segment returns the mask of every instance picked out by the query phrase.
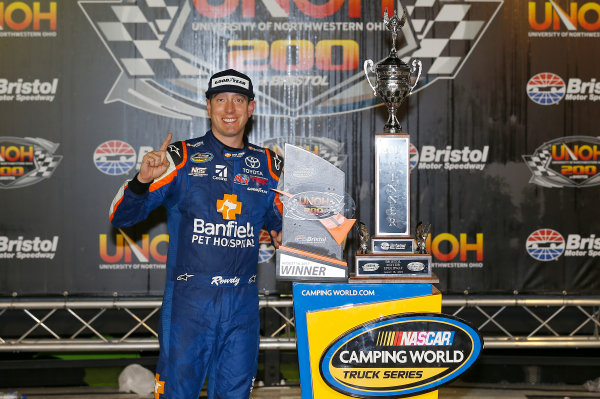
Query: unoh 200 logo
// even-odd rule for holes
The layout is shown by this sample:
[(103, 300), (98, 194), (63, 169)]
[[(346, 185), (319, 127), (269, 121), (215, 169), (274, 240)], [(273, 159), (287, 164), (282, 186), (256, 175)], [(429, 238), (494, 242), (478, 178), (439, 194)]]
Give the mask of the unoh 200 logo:
[(321, 357), (319, 369), (322, 377), (329, 387), (343, 394), (361, 398), (397, 398), (417, 395), (434, 390), (456, 378), (470, 367), (477, 359), (483, 346), (483, 341), (479, 333), (459, 318), (447, 315), (420, 313), (410, 313), (391, 316), (369, 322), (347, 332), (330, 344)]
[[(479, 42), (505, 0), (467, 0), (456, 3), (445, 0), (200, 0), (107, 1), (80, 0), (79, 5), (122, 72), (104, 102), (120, 101), (130, 106), (163, 116), (184, 119), (206, 116), (206, 109), (199, 95), (206, 87), (189, 86), (185, 83), (230, 67), (246, 73), (252, 78), (257, 99), (262, 103), (256, 116), (303, 117), (320, 116), (364, 110), (372, 107), (379, 102), (369, 89), (362, 72), (362, 62), (367, 59), (380, 60), (390, 50), (389, 33), (382, 22), (385, 9), (391, 13), (407, 6), (409, 22), (402, 27), (403, 46), (398, 51), (400, 58), (413, 57), (423, 61), (423, 75), (416, 88), (416, 92), (439, 79), (454, 79)], [(303, 94), (291, 101), (287, 94), (291, 90)], [(200, 79), (200, 84), (205, 86), (207, 79)]]

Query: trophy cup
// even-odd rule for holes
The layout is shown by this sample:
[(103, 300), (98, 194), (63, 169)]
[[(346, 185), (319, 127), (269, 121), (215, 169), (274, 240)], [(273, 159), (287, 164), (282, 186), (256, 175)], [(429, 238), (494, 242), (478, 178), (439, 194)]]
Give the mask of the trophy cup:
[[(406, 20), (406, 9), (404, 11), (402, 19), (398, 19), (396, 11), (391, 19), (389, 18), (387, 8), (384, 15), (384, 23), (388, 30), (392, 31), (392, 49), (388, 57), (377, 64), (375, 68), (372, 60), (366, 60), (364, 64), (364, 70), (367, 80), (375, 95), (381, 98), (388, 109), (389, 117), (384, 127), (384, 133), (401, 133), (401, 126), (396, 116), (396, 113), (400, 105), (404, 100), (412, 91), (418, 82), (422, 69), (422, 63), (418, 60), (413, 60), (411, 67), (397, 57), (396, 42), (398, 32), (403, 26)], [(369, 72), (376, 74), (376, 86), (373, 85), (369, 77)], [(417, 72), (413, 85), (411, 87), (410, 79)]]
[[(389, 56), (375, 65), (371, 59), (364, 62), (364, 71), (368, 82), (376, 96), (382, 99), (388, 110), (389, 116), (384, 128), (384, 132), (375, 134), (375, 233), (371, 238), (371, 253), (364, 253), (364, 247), (355, 256), (355, 276), (350, 279), (351, 282), (384, 282), (403, 282), (404, 279), (431, 282), (436, 279), (431, 275), (431, 257), (424, 249), (422, 224), (419, 226), (418, 243), (410, 235), (410, 215), (409, 150), (410, 136), (403, 132), (396, 115), (400, 105), (412, 91), (420, 78), (423, 64), (418, 60), (413, 60), (410, 66), (397, 57), (396, 42), (398, 34), (405, 22), (407, 13), (405, 9), (400, 20), (396, 12), (390, 19), (386, 8), (384, 16), (384, 24), (392, 34), (392, 47)], [(371, 84), (370, 73), (375, 74), (375, 85)]]

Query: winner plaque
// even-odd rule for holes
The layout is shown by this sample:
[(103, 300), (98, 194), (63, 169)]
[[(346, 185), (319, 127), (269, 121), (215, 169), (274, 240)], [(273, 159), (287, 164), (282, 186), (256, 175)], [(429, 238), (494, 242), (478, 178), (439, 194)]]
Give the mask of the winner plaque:
[(310, 152), (286, 143), (285, 148), (286, 167), (281, 189), (277, 190), (283, 206), (282, 244), (276, 252), (276, 276), (278, 280), (326, 282), (335, 282), (348, 281), (348, 264), (343, 259), (343, 244), (356, 219), (347, 219), (345, 215), (351, 201), (345, 194), (345, 173), (327, 161)]
[[(418, 241), (410, 235), (410, 175), (409, 154), (410, 136), (404, 132), (396, 116), (401, 103), (408, 97), (418, 82), (421, 74), (422, 66), (420, 60), (413, 60), (410, 66), (397, 57), (396, 42), (397, 36), (406, 20), (406, 9), (401, 19), (395, 13), (390, 19), (386, 8), (383, 22), (392, 35), (392, 48), (388, 57), (376, 64), (371, 60), (366, 60), (364, 64), (364, 72), (375, 96), (379, 97), (387, 107), (389, 116), (382, 133), (375, 134), (375, 231), (371, 239), (370, 251), (359, 250), (355, 258), (355, 272), (351, 282), (388, 282), (392, 283), (413, 281), (422, 282), (437, 282), (431, 271), (431, 255), (423, 251), (425, 234), (418, 235)], [(375, 85), (371, 81), (370, 74), (375, 74)]]

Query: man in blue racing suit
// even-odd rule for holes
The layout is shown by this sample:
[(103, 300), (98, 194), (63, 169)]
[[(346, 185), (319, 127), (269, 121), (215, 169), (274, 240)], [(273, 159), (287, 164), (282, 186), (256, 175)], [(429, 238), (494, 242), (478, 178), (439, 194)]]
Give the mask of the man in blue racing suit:
[(282, 159), (275, 153), (257, 146), (245, 144), (244, 129), (255, 108), (252, 83), (249, 77), (234, 70), (226, 70), (211, 76), (207, 93), (207, 111), (211, 121), (211, 130), (201, 137), (171, 144), (172, 134), (168, 136), (159, 149), (144, 156), (139, 173), (121, 188), (111, 205), (110, 216), (113, 225), (119, 227), (131, 226), (144, 219), (156, 207), (163, 204), (167, 209), (169, 241), (166, 282), (163, 300), (159, 338), (160, 350), (155, 386), (155, 399), (197, 399), (207, 377), (209, 398), (232, 399), (249, 398), (256, 373), (259, 338), (258, 297), (256, 275), (260, 231), (264, 224), (278, 246), (281, 240), (281, 217), (278, 199), (271, 189), (276, 188), (282, 168)]

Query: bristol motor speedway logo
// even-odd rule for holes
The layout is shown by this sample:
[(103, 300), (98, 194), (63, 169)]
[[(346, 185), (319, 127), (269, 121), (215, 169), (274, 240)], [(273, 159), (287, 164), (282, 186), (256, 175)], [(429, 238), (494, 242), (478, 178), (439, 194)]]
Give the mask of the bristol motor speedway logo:
[(129, 144), (119, 140), (112, 140), (103, 143), (96, 148), (93, 159), (96, 167), (102, 172), (109, 175), (121, 175), (126, 174), (132, 169), (135, 164), (136, 158), (136, 152)]
[(540, 73), (535, 75), (528, 81), (526, 90), (530, 99), (536, 103), (542, 105), (551, 105), (556, 104), (562, 100), (565, 94), (566, 85), (561, 77), (552, 73)]
[(94, 164), (98, 170), (105, 174), (113, 176), (124, 175), (130, 172), (134, 166), (139, 170), (143, 158), (146, 153), (153, 151), (153, 147), (149, 146), (140, 146), (137, 152), (130, 144), (120, 140), (110, 140), (100, 144), (95, 150), (93, 156), (93, 160)]
[(546, 261), (556, 260), (563, 254), (565, 246), (565, 241), (561, 234), (551, 229), (541, 229), (534, 232), (527, 238), (526, 245), (526, 249), (530, 256), (537, 260)]
[[(59, 78), (54, 78), (50, 80), (14, 78), (12, 79), (0, 78), (0, 101), (7, 102), (54, 102), (58, 90)], [(0, 17), (2, 11), (0, 7)]]
[(566, 239), (558, 232), (552, 229), (542, 228), (531, 233), (526, 241), (526, 249), (530, 256), (535, 259), (541, 261), (550, 261), (557, 260), (563, 255), (567, 257), (600, 257), (600, 237), (597, 238), (595, 234), (586, 237), (579, 234), (569, 234)]
[(483, 170), (487, 164), (489, 152), (489, 146), (485, 146), (481, 149), (473, 149), (468, 146), (462, 147), (457, 147), (447, 146), (443, 149), (436, 148), (435, 146), (422, 146), (420, 153), (415, 146), (411, 143), (409, 147), (410, 171), (416, 168), (420, 170)]
[(59, 241), (59, 236), (53, 236), (52, 238), (46, 237), (43, 238), (38, 236), (32, 238), (21, 236), (16, 237), (0, 236), (0, 259), (22, 260), (25, 259), (44, 259), (51, 260), (55, 257)]
[(534, 155), (522, 155), (532, 174), (531, 183), (550, 188), (563, 187), (574, 187), (579, 188), (597, 186), (600, 182), (600, 175), (599, 171), (600, 163), (600, 138), (585, 136), (571, 136), (555, 139), (543, 144), (535, 150)]
[(559, 75), (549, 72), (543, 72), (535, 75), (529, 80), (526, 86), (527, 96), (534, 102), (540, 105), (555, 105), (564, 99), (567, 101), (589, 101), (593, 102), (600, 101), (600, 82), (593, 78), (587, 80), (570, 77), (567, 84)]
[[(459, 72), (503, 4), (503, 0), (467, 0), (461, 1), (427, 0), (340, 0), (327, 2), (312, 0), (233, 0), (217, 2), (205, 0), (139, 0), (135, 2), (80, 0), (79, 5), (102, 42), (121, 70), (104, 103), (119, 101), (154, 114), (183, 119), (206, 115), (204, 95), (209, 75), (231, 67), (246, 73), (253, 78), (260, 115), (284, 116), (294, 118), (357, 111), (379, 105), (363, 74), (363, 64), (366, 59), (380, 60), (388, 55), (379, 45), (366, 45), (362, 43), (387, 43), (391, 35), (383, 23), (383, 10), (408, 10), (408, 21), (402, 29), (403, 43), (398, 55), (406, 61), (416, 58), (423, 62), (423, 74), (415, 91), (425, 88), (439, 79), (453, 79)], [(293, 103), (287, 101), (291, 89), (299, 95)]]
[(258, 263), (265, 263), (270, 261), (274, 257), (275, 253), (275, 248), (272, 243), (271, 235), (264, 229), (260, 231), (259, 242), (259, 252)]
[(20, 188), (34, 184), (51, 177), (58, 166), (62, 159), (62, 155), (54, 155), (60, 144), (50, 142), (47, 139), (26, 137), (25, 138), (11, 137), (0, 137), (0, 189)]

